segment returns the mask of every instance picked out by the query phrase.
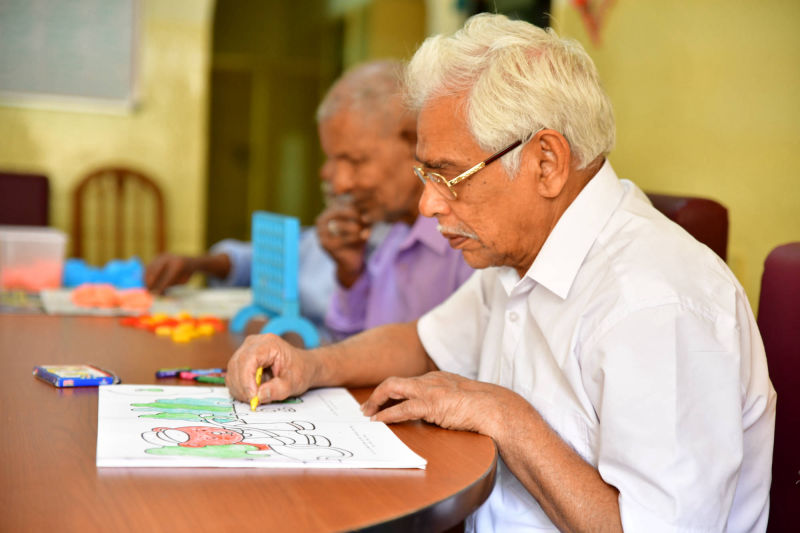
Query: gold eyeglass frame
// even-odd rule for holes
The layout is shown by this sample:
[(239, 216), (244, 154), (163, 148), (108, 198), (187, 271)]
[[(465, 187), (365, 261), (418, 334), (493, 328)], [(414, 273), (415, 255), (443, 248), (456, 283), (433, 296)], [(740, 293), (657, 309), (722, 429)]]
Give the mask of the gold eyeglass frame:
[(522, 144), (522, 140), (517, 140), (505, 148), (494, 154), (448, 181), (444, 176), (435, 172), (428, 172), (424, 170), (422, 166), (414, 166), (413, 170), (415, 174), (424, 184), (429, 181), (433, 184), (441, 184), (446, 185), (452, 196), (452, 199), (457, 199), (457, 194), (453, 187), (459, 183), (471, 177), (476, 173)]

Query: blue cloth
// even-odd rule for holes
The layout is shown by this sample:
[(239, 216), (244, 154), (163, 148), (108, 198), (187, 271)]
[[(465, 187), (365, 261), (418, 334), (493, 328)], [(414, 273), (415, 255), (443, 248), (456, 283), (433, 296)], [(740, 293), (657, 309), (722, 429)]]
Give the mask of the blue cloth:
[(75, 287), (85, 283), (108, 283), (119, 289), (144, 288), (144, 266), (138, 257), (132, 257), (127, 260), (114, 259), (110, 261), (100, 268), (87, 265), (84, 260), (76, 258), (70, 258), (65, 261), (62, 279), (62, 286), (67, 287)]

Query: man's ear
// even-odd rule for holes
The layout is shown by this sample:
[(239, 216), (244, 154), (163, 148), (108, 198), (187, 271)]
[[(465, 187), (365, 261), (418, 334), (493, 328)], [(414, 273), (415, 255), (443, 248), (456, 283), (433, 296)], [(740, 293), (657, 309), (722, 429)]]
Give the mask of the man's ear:
[(536, 134), (526, 147), (526, 151), (530, 149), (529, 155), (523, 159), (526, 164), (536, 166), (529, 169), (536, 180), (537, 192), (544, 198), (556, 198), (564, 188), (570, 173), (571, 150), (568, 142), (564, 136), (555, 130), (545, 129)]

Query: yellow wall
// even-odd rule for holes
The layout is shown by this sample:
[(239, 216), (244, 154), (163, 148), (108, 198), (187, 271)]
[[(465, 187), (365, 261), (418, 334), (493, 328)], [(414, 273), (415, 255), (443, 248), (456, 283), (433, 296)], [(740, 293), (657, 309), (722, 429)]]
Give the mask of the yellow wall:
[(140, 108), (128, 114), (112, 115), (95, 113), (0, 107), (0, 168), (25, 172), (42, 172), (51, 179), (51, 224), (69, 233), (71, 224), (70, 192), (81, 176), (97, 166), (113, 163), (136, 167), (157, 180), (165, 194), (168, 227), (167, 244), (170, 249), (185, 253), (202, 250), (205, 206), (206, 118), (207, 113), (210, 30), (213, 0), (142, 0), (139, 68)]
[(423, 0), (370, 0), (359, 7), (348, 11), (344, 14), (345, 28), (343, 51), (344, 67), (348, 68), (365, 61), (384, 58), (410, 59), (416, 49), (426, 37), (425, 30), (426, 8)]
[(668, 2), (621, 0), (613, 3), (603, 30), (601, 46), (593, 46), (575, 9), (565, 0), (553, 2), (553, 25), (561, 35), (579, 39), (595, 61), (616, 109), (618, 143), (610, 158), (620, 176), (631, 179), (647, 191), (706, 196), (717, 199), (729, 209), (730, 225), (728, 261), (756, 309), (764, 260), (774, 246), (800, 238), (800, 31), (800, 2), (785, 0), (751, 2), (715, 0), (675, 0)]

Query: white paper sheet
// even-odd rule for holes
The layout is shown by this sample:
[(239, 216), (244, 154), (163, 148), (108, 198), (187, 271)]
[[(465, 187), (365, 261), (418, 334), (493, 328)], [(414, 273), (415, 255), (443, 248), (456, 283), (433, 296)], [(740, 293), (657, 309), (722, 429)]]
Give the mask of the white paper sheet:
[(300, 398), (281, 403), (263, 404), (253, 413), (248, 404), (232, 400), (226, 387), (135, 385), (109, 385), (99, 387), (97, 459), (96, 464), (101, 467), (175, 467), (342, 468), (425, 468), (427, 461), (412, 451), (383, 423), (373, 422), (361, 414), (358, 404), (345, 388), (332, 388), (309, 391)]

